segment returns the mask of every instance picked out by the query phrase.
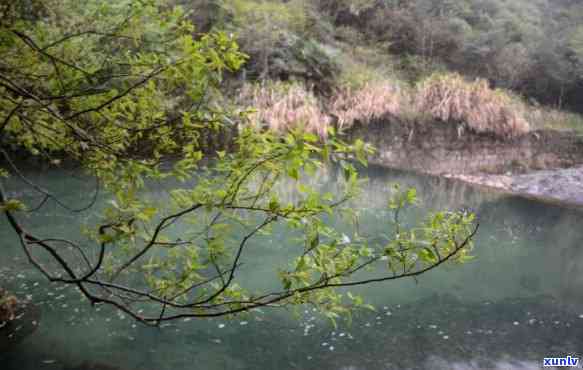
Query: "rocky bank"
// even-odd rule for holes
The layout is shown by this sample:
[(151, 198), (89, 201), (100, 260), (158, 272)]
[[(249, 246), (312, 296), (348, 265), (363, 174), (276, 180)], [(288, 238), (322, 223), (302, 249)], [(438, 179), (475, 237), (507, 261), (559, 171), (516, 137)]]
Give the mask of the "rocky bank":
[(392, 117), (387, 117), (362, 125), (358, 124), (349, 129), (346, 134), (350, 139), (360, 138), (377, 148), (377, 153), (371, 157), (370, 162), (377, 165), (438, 175), (461, 180), (470, 183), (515, 194), (564, 203), (568, 205), (583, 206), (583, 137), (571, 132), (545, 130), (533, 131), (521, 136), (510, 138), (504, 138), (489, 134), (479, 134), (468, 130), (462, 125), (441, 122), (403, 123)]

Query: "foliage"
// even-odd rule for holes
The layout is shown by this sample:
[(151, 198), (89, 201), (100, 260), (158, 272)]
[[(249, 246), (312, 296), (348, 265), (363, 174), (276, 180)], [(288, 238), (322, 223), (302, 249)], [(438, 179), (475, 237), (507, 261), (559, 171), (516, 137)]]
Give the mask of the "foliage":
[(316, 0), (322, 10), (333, 16), (337, 25), (354, 28), (364, 34), (368, 43), (406, 58), (416, 56), (429, 65), (440, 64), (464, 74), (486, 78), (496, 82), (497, 86), (508, 88), (546, 103), (560, 106), (564, 104), (581, 111), (580, 101), (582, 61), (580, 57), (580, 25), (583, 19), (583, 5), (579, 2), (564, 0), (557, 1), (543, 0), (539, 1), (519, 0), (514, 1), (494, 0), (467, 0), (451, 1), (447, 0), (377, 1), (336, 1)]
[[(75, 286), (92, 304), (109, 304), (150, 325), (183, 317), (215, 317), (266, 307), (312, 303), (332, 319), (364, 304), (360, 298), (343, 293), (339, 288), (416, 276), (450, 261), (463, 261), (476, 231), (474, 216), (466, 213), (437, 213), (419, 226), (402, 225), (398, 214), (416, 201), (414, 190), (396, 191), (388, 206), (396, 214), (390, 225), (396, 232), (386, 243), (374, 244), (358, 234), (356, 227), (341, 230), (351, 234), (348, 242), (329, 220), (352, 211), (349, 201), (358, 195), (360, 180), (352, 158), (364, 165), (372, 149), (360, 140), (348, 145), (331, 134), (324, 140), (301, 127), (318, 121), (291, 123), (305, 118), (300, 114), (284, 122), (291, 127), (280, 134), (242, 124), (255, 116), (231, 111), (217, 99), (224, 73), (237, 72), (246, 58), (231, 37), (221, 32), (193, 36), (194, 29), (183, 9), (159, 1), (129, 0), (112, 3), (99, 1), (49, 0), (43, 2), (42, 16), (31, 19), (15, 14), (1, 30), (0, 99), (2, 150), (7, 170), (44, 197), (40, 204), (27, 204), (21, 198), (8, 199), (6, 189), (0, 187), (2, 210), (32, 264), (51, 281)], [(97, 189), (85, 208), (71, 209), (58, 197), (24, 175), (4, 145), (16, 145), (56, 166), (62, 158), (75, 161), (96, 179)], [(260, 237), (285, 230), (298, 237), (288, 241), (294, 254), (274, 277), (280, 286), (272, 291), (250, 292), (240, 272), (247, 251)], [(84, 228), (88, 241), (81, 243), (61, 235), (39, 236), (27, 229), (22, 212), (36, 212), (52, 201), (69, 212), (78, 213), (91, 208), (101, 198), (99, 221)], [(276, 85), (270, 96), (252, 92), (250, 96), (275, 102), (275, 118), (300, 111), (317, 112), (314, 101), (295, 86)], [(235, 150), (215, 152), (214, 160), (204, 162), (200, 131), (238, 124)], [(323, 193), (305, 181), (335, 160), (345, 175), (336, 193)], [(278, 187), (284, 180), (297, 183), (297, 196), (292, 202), (278, 197)], [(376, 268), (379, 278), (361, 280), (354, 274), (365, 268)], [(154, 185), (161, 196), (152, 199), (144, 195)]]

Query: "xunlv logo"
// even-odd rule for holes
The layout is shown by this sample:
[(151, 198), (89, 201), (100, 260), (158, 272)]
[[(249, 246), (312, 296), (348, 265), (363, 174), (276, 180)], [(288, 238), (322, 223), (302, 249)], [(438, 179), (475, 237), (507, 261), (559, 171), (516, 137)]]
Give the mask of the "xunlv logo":
[(579, 358), (576, 358), (569, 356), (565, 357), (555, 358), (544, 358), (544, 362), (543, 366), (546, 367), (552, 367), (550, 366), (559, 367), (576, 367), (579, 363)]

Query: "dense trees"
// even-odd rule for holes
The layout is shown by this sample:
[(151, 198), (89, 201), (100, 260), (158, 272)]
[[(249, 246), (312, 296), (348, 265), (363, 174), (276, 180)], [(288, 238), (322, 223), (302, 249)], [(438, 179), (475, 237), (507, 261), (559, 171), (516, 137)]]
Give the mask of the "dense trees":
[(526, 1), (472, 0), (450, 1), (446, 0), (380, 1), (358, 2), (361, 7), (355, 8), (354, 2), (347, 1), (335, 3), (320, 0), (321, 9), (332, 15), (337, 24), (350, 25), (366, 35), (365, 39), (384, 48), (397, 55), (416, 55), (433, 64), (443, 64), (464, 74), (489, 78), (498, 86), (509, 88), (548, 104), (561, 106), (565, 104), (572, 109), (583, 110), (579, 96), (582, 90), (583, 81), (581, 77), (581, 23), (583, 19), (583, 4), (572, 1)]
[[(205, 317), (227, 315), (260, 307), (311, 303), (332, 319), (364, 304), (360, 298), (343, 292), (339, 288), (416, 276), (450, 261), (464, 261), (476, 228), (473, 214), (465, 212), (437, 212), (418, 225), (402, 224), (399, 214), (416, 199), (414, 190), (396, 190), (388, 205), (395, 217), (387, 222), (387, 239), (373, 242), (359, 232), (356, 215), (351, 211), (350, 200), (358, 195), (359, 177), (354, 164), (344, 159), (352, 157), (364, 164), (371, 149), (360, 141), (347, 145), (329, 132), (326, 140), (300, 129), (278, 134), (248, 126), (249, 114), (236, 111), (222, 96), (220, 86), (226, 74), (235, 74), (246, 59), (231, 36), (223, 32), (197, 33), (183, 8), (158, 0), (128, 0), (122, 1), (32, 0), (19, 3), (4, 3), (0, 40), (0, 150), (3, 176), (13, 176), (42, 197), (39, 204), (31, 204), (0, 185), (0, 206), (9, 227), (13, 229), (29, 261), (51, 281), (74, 286), (93, 304), (111, 304), (138, 320), (153, 324), (182, 317)], [(24, 174), (13, 154), (18, 149), (56, 166), (74, 162), (95, 180), (95, 193), (88, 195), (87, 204), (76, 210)], [(285, 231), (292, 235), (283, 265), (273, 267), (274, 290), (250, 291), (240, 273), (247, 250), (255, 244), (259, 235)], [(78, 240), (68, 235), (39, 235), (27, 227), (25, 213), (36, 212), (53, 201), (66, 212), (79, 213), (91, 208), (100, 215), (94, 223), (83, 228), (84, 237)], [(201, 130), (216, 130), (235, 125), (238, 129), (234, 150), (214, 152), (214, 157), (204, 161)], [(308, 181), (329, 165), (335, 157), (344, 176), (335, 192), (322, 192)], [(339, 232), (329, 220), (345, 214), (351, 222)], [(279, 189), (284, 180), (294, 184), (293, 197), (282, 197)], [(356, 273), (366, 268), (378, 272), (373, 278), (360, 278)], [(260, 58), (259, 66), (266, 74), (273, 67)], [(154, 186), (160, 197), (146, 197)], [(256, 8), (248, 16), (256, 17)]]

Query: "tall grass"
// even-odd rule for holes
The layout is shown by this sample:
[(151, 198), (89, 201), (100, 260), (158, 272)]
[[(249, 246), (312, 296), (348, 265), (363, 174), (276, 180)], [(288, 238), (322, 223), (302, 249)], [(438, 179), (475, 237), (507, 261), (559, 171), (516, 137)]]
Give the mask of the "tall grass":
[(334, 122), (341, 129), (345, 129), (357, 122), (366, 124), (376, 119), (391, 116), (405, 122), (411, 121), (422, 122), (429, 120), (438, 120), (446, 124), (462, 125), (476, 133), (490, 133), (503, 138), (515, 137), (526, 133), (532, 129), (558, 129), (583, 131), (583, 116), (529, 105), (519, 98), (501, 90), (491, 89), (485, 80), (468, 81), (458, 74), (436, 74), (427, 78), (414, 87), (409, 87), (395, 80), (381, 80), (358, 86), (339, 88), (335, 94), (327, 99), (320, 99), (308, 88), (301, 84), (276, 82), (257, 84), (248, 84), (243, 87), (239, 100), (256, 110), (250, 117), (252, 122), (266, 126), (275, 131), (284, 132), (294, 128), (302, 127), (325, 138), (329, 126)]
[(294, 128), (301, 127), (322, 137), (326, 136), (331, 117), (322, 111), (321, 104), (316, 96), (302, 85), (298, 83), (269, 82), (261, 84), (246, 84), (241, 91), (241, 99), (256, 110), (250, 115), (251, 122), (266, 126), (270, 129), (277, 132), (284, 132)]
[(330, 111), (338, 120), (338, 127), (341, 129), (350, 126), (356, 122), (365, 123), (372, 121), (370, 120), (381, 118), (389, 114), (393, 116), (398, 116), (401, 112), (403, 101), (406, 97), (398, 85), (383, 83), (367, 83), (363, 87), (356, 89), (345, 88), (338, 92), (331, 100), (329, 105)]
[(472, 130), (476, 132), (490, 132), (502, 137), (513, 137), (529, 132), (530, 126), (524, 115), (525, 107), (510, 95), (500, 90), (495, 90), (490, 88), (487, 81), (479, 79), (473, 82), (468, 81), (458, 74), (435, 74), (421, 82), (416, 91), (414, 99), (416, 109), (420, 112), (428, 114), (433, 118), (449, 123), (453, 122), (464, 123)]

